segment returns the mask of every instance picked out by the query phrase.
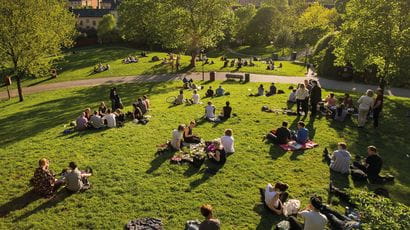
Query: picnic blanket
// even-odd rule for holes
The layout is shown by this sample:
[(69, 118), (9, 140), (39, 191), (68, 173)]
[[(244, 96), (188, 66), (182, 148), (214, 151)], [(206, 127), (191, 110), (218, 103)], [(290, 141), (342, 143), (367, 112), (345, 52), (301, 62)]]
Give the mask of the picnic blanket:
[(303, 150), (306, 149), (310, 149), (318, 146), (318, 144), (310, 140), (303, 145), (298, 144), (295, 142), (290, 142), (287, 144), (278, 145), (284, 150), (287, 151)]

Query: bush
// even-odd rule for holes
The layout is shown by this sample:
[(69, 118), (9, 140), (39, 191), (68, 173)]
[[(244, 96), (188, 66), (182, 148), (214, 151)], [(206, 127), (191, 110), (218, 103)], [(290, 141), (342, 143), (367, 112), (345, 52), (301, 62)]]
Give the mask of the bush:
[(351, 197), (351, 201), (356, 204), (361, 214), (361, 220), (363, 224), (363, 229), (404, 229), (410, 229), (410, 208), (400, 203), (391, 201), (390, 199), (375, 195), (366, 191), (352, 190), (350, 193)]
[(314, 65), (319, 76), (333, 78), (338, 78), (338, 72), (339, 68), (334, 65), (334, 61), (336, 60), (336, 56), (332, 53), (335, 48), (332, 43), (337, 33), (333, 32), (326, 35), (319, 40), (315, 46), (311, 60)]

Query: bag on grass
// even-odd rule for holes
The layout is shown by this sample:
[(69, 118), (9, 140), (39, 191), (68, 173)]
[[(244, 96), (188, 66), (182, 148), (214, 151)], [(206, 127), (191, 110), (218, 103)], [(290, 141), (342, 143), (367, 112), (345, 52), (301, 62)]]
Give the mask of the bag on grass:
[(299, 200), (295, 199), (291, 199), (289, 200), (283, 204), (283, 214), (286, 216), (297, 214), (301, 204)]

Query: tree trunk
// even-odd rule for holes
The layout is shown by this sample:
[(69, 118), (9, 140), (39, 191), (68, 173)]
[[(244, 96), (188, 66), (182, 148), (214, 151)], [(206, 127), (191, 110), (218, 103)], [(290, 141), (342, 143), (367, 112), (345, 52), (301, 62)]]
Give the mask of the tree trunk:
[(17, 79), (17, 85), (19, 97), (19, 101), (21, 102), (25, 100), (24, 99), (21, 85), (21, 77), (19, 72), (16, 77)]
[(196, 52), (193, 52), (191, 55), (190, 67), (195, 67), (196, 65), (196, 59), (197, 55)]

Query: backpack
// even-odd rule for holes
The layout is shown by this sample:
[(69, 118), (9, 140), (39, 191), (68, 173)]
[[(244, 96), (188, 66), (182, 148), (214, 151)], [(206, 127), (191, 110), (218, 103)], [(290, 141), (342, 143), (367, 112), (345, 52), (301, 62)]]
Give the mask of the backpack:
[(367, 181), (367, 176), (362, 170), (358, 169), (352, 169), (351, 172), (351, 176), (353, 181)]

